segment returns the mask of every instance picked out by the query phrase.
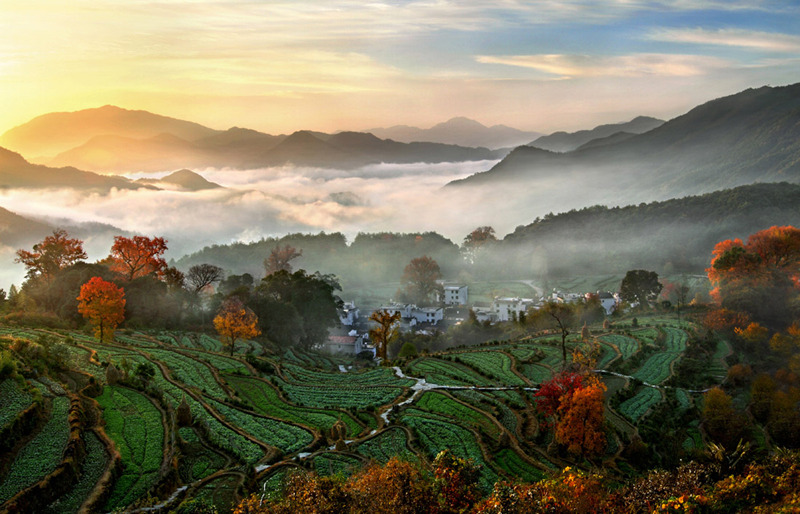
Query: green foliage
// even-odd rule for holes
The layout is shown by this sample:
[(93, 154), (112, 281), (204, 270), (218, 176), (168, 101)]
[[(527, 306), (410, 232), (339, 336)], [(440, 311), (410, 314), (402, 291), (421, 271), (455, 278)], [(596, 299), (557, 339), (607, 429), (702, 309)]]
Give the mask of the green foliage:
[(117, 386), (106, 386), (102, 395), (96, 399), (103, 409), (103, 417), (106, 423), (106, 432), (115, 443), (122, 458), (123, 470), (113, 489), (105, 506), (111, 510), (126, 506), (146, 493), (158, 479), (158, 473), (163, 457), (164, 433), (160, 411), (143, 395), (135, 391)]
[(54, 470), (62, 460), (62, 455), (67, 443), (69, 432), (68, 416), (70, 405), (69, 398), (62, 396), (52, 399), (52, 414), (39, 433), (22, 448), (11, 465), (9, 473), (0, 482), (0, 502), (4, 502), (23, 489), (32, 485)]

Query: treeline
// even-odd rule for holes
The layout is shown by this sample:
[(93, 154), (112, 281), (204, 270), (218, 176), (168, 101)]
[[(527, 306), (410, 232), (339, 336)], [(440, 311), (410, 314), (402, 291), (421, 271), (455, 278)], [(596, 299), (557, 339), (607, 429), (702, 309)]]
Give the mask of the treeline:
[(623, 207), (594, 206), (559, 214), (548, 214), (498, 240), (493, 237), (474, 246), (471, 237), (486, 226), (466, 235), (464, 241), (454, 242), (437, 233), (359, 233), (351, 243), (342, 233), (295, 234), (248, 243), (210, 246), (173, 263), (182, 271), (194, 264), (211, 263), (223, 268), (230, 274), (263, 275), (263, 259), (278, 245), (290, 245), (303, 252), (296, 262), (296, 268), (335, 274), (345, 288), (400, 281), (405, 265), (412, 259), (426, 254), (437, 261), (444, 277), (484, 280), (526, 277), (552, 277), (623, 272), (635, 268), (654, 269), (662, 274), (681, 273), (705, 273), (714, 244), (721, 240), (744, 236), (773, 225), (800, 224), (800, 184), (778, 183), (745, 186), (697, 196)]

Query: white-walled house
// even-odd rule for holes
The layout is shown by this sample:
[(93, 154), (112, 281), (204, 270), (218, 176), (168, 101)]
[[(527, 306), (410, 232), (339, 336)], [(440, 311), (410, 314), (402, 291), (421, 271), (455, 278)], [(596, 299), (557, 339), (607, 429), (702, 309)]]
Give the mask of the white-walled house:
[(393, 314), (400, 311), (401, 318), (410, 318), (412, 305), (408, 304), (390, 303), (391, 304), (381, 305), (378, 310), (383, 310)]
[(443, 288), (443, 303), (446, 305), (466, 305), (468, 302), (468, 287), (465, 285), (445, 285)]
[(530, 308), (537, 304), (533, 299), (513, 297), (508, 297), (504, 298), (496, 297), (492, 304), (492, 310), (496, 313), (498, 321), (508, 321), (515, 318), (518, 318), (521, 313), (525, 313)]
[(433, 307), (427, 308), (420, 308), (415, 306), (410, 310), (411, 317), (419, 323), (423, 323), (436, 324), (444, 318), (444, 312), (442, 308), (437, 308)]
[(613, 313), (621, 302), (621, 298), (620, 298), (618, 293), (614, 294), (607, 292), (598, 292), (597, 294), (601, 305), (605, 311), (607, 316)]
[(330, 335), (324, 345), (325, 350), (332, 354), (356, 355), (366, 349), (371, 349), (366, 347), (363, 336), (355, 335), (353, 330), (349, 335)]

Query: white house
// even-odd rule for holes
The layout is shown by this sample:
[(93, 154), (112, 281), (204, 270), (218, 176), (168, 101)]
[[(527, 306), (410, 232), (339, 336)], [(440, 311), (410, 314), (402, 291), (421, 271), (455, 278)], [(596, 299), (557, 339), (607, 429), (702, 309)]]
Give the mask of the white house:
[(401, 318), (411, 318), (411, 310), (413, 306), (409, 304), (390, 303), (385, 305), (380, 306), (378, 310), (385, 310), (391, 314), (395, 314), (396, 312), (400, 312)]
[(446, 305), (466, 305), (468, 302), (468, 287), (465, 285), (445, 285), (443, 288), (444, 294), (443, 303)]
[(504, 298), (496, 297), (492, 304), (492, 310), (496, 313), (498, 321), (508, 321), (515, 318), (518, 318), (521, 313), (525, 313), (530, 308), (537, 304), (533, 299), (513, 297), (508, 297)]
[(618, 294), (612, 294), (608, 292), (599, 292), (598, 290), (597, 294), (601, 305), (605, 311), (607, 315), (611, 315), (620, 303), (621, 299)]
[(340, 322), (343, 326), (349, 326), (347, 327), (354, 326), (359, 317), (359, 309), (355, 306), (354, 302), (345, 302), (342, 307), (338, 311)]
[(434, 307), (426, 308), (421, 308), (414, 306), (411, 310), (411, 317), (420, 323), (425, 323), (436, 324), (443, 319), (443, 309)]
[(355, 331), (351, 331), (348, 335), (330, 335), (324, 345), (325, 350), (332, 354), (356, 355), (366, 349), (370, 349), (365, 345), (363, 336), (356, 335)]

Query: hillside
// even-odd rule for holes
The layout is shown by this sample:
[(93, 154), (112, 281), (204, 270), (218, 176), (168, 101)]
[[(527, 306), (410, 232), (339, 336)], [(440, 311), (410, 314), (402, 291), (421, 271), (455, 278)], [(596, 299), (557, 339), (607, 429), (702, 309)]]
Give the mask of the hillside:
[(675, 272), (703, 273), (710, 260), (713, 247), (718, 241), (731, 238), (745, 238), (750, 234), (774, 225), (800, 225), (800, 185), (785, 183), (749, 185), (707, 194), (645, 204), (616, 207), (595, 206), (554, 215), (548, 215), (516, 230), (506, 236), (490, 258), (502, 262), (510, 274), (561, 275), (581, 270), (591, 273), (619, 273), (629, 269), (646, 268), (670, 273)]
[(366, 130), (378, 137), (407, 143), (416, 142), (433, 142), (472, 147), (487, 147), (493, 149), (515, 147), (526, 143), (539, 136), (537, 132), (524, 131), (503, 125), (496, 125), (488, 127), (474, 120), (463, 117), (456, 117), (427, 129), (403, 125), (398, 125), (387, 128), (377, 128)]
[[(494, 195), (511, 194), (520, 191), (534, 192), (544, 180), (551, 186), (548, 196), (568, 196), (574, 207), (595, 203), (630, 203), (713, 191), (756, 182), (797, 181), (800, 173), (800, 83), (792, 86), (751, 89), (706, 103), (648, 132), (615, 143), (593, 146), (563, 154), (555, 154), (523, 147), (517, 149), (490, 170), (450, 184), (461, 186), (478, 186)], [(549, 184), (552, 177), (560, 177), (558, 184)], [(569, 182), (574, 180), (584, 187), (576, 188)], [(527, 201), (536, 201), (528, 195)]]
[(26, 123), (8, 130), (0, 138), (0, 145), (36, 159), (55, 155), (85, 143), (96, 136), (116, 136), (138, 139), (146, 139), (165, 133), (190, 141), (214, 135), (217, 131), (193, 122), (163, 116), (140, 110), (129, 110), (109, 105), (103, 107), (70, 112), (49, 113), (37, 117)]
[(540, 137), (528, 145), (555, 152), (567, 152), (577, 149), (593, 140), (606, 138), (620, 132), (635, 134), (643, 134), (664, 124), (664, 120), (643, 116), (639, 116), (628, 122), (601, 125), (589, 130), (583, 130), (571, 133), (563, 132), (556, 132), (552, 134)]
[(183, 169), (174, 172), (160, 179), (149, 179), (145, 178), (136, 180), (138, 183), (149, 184), (164, 189), (177, 187), (179, 189), (185, 191), (198, 191), (222, 188), (219, 184), (206, 180), (203, 176), (188, 169)]
[(69, 188), (83, 190), (101, 191), (106, 192), (112, 188), (123, 189), (136, 189), (141, 187), (152, 188), (152, 186), (137, 184), (125, 178), (104, 176), (70, 167), (54, 168), (30, 163), (17, 153), (0, 148), (0, 187), (13, 188)]

